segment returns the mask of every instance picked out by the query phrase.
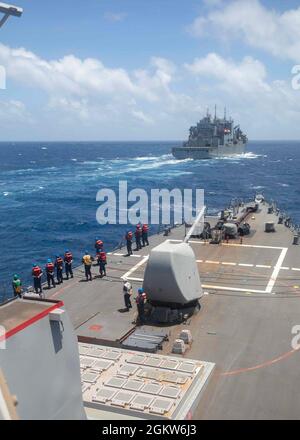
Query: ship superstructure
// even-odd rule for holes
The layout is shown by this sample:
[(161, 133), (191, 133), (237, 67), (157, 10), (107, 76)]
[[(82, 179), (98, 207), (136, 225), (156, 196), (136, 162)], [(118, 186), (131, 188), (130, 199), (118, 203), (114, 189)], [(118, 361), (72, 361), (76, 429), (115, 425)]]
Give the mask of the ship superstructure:
[(174, 157), (178, 159), (185, 159), (189, 158), (194, 159), (207, 159), (216, 157), (229, 156), (246, 153), (245, 152), (246, 145), (248, 140), (246, 135), (242, 131), (239, 125), (235, 126), (232, 118), (227, 119), (226, 110), (225, 110), (223, 118), (218, 118), (215, 111), (215, 115), (213, 118), (208, 110), (205, 117), (198, 122), (197, 125), (191, 127), (189, 131), (189, 139), (180, 147), (175, 147), (171, 150)]

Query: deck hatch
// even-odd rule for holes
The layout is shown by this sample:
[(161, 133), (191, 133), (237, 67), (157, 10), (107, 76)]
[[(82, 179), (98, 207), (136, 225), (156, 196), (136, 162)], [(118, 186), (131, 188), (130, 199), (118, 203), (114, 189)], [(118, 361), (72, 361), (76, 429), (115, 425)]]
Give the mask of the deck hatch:
[(137, 395), (133, 400), (130, 405), (131, 408), (143, 411), (150, 406), (154, 398), (155, 397), (143, 395)]
[(133, 356), (126, 361), (129, 363), (130, 363), (142, 365), (145, 361), (145, 356), (137, 355), (135, 355)]
[(159, 394), (160, 390), (161, 392), (162, 387), (161, 385), (157, 383), (153, 383), (149, 382), (150, 383), (145, 384), (142, 389), (141, 391), (145, 393), (147, 393), (155, 395)]
[(196, 366), (194, 364), (187, 362), (182, 362), (177, 368), (178, 371), (182, 371), (188, 373), (194, 373)]
[(123, 391), (119, 391), (113, 398), (112, 400), (112, 404), (115, 405), (124, 407), (130, 403), (134, 396), (134, 394), (130, 392)]
[(98, 373), (90, 372), (85, 372), (82, 376), (82, 380), (85, 382), (94, 383), (96, 382), (99, 376), (99, 374)]
[(105, 403), (111, 400), (116, 393), (116, 391), (112, 389), (102, 388), (101, 388), (97, 391), (96, 395), (93, 396), (92, 400), (96, 402), (103, 403)]
[(86, 368), (92, 367), (95, 364), (96, 360), (91, 358), (85, 357), (80, 357), (80, 363), (81, 367)]
[(132, 365), (124, 365), (118, 370), (118, 374), (125, 376), (127, 376), (134, 375), (137, 371), (139, 367)]
[(166, 399), (156, 398), (153, 402), (150, 407), (150, 412), (156, 413), (159, 414), (164, 414), (169, 411), (172, 407), (173, 404), (172, 401)]
[(104, 385), (117, 388), (122, 388), (126, 381), (124, 378), (114, 377), (112, 377), (104, 383), (106, 384)]
[(181, 391), (179, 387), (173, 386), (164, 386), (162, 390), (160, 391), (159, 395), (166, 397), (175, 399), (179, 396)]
[(156, 357), (149, 357), (149, 359), (148, 357), (144, 363), (145, 366), (159, 367), (162, 362), (162, 360)]
[(144, 384), (144, 382), (139, 380), (133, 379), (129, 379), (123, 386), (123, 388), (128, 390), (135, 391), (140, 391)]
[(107, 359), (116, 361), (117, 360), (122, 356), (117, 352), (111, 351), (107, 351), (109, 352), (105, 352), (102, 356), (103, 359)]
[(111, 361), (100, 359), (98, 361), (97, 359), (93, 365), (93, 369), (101, 371), (106, 370), (112, 366), (113, 364), (113, 362)]

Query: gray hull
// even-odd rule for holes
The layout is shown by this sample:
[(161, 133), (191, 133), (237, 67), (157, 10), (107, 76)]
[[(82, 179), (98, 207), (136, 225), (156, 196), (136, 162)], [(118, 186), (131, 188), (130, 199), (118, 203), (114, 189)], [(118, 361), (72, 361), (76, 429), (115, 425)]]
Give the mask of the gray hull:
[(202, 160), (215, 158), (222, 157), (228, 157), (237, 155), (244, 154), (246, 150), (246, 144), (238, 144), (235, 145), (220, 146), (216, 148), (208, 148), (202, 147), (204, 148), (190, 147), (175, 147), (172, 149), (172, 153), (175, 158), (179, 160), (187, 159)]

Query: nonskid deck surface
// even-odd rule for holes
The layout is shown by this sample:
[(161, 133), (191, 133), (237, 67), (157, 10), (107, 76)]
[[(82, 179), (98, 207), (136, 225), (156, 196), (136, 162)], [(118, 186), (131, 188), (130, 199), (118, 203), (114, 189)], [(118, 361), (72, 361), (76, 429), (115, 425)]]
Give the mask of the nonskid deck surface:
[[(293, 237), (290, 230), (282, 225), (277, 225), (277, 216), (267, 213), (267, 206), (262, 206), (262, 210), (246, 220), (251, 224), (252, 233), (240, 244), (239, 240), (230, 240), (228, 244), (214, 245), (191, 239), (190, 243), (195, 253), (205, 294), (201, 301), (201, 312), (182, 325), (170, 327), (171, 336), (169, 343), (164, 346), (163, 354), (170, 354), (172, 342), (183, 328), (190, 328), (194, 339), (191, 349), (183, 356), (193, 359), (200, 359), (216, 363), (216, 372), (194, 417), (206, 419), (253, 418), (299, 418), (300, 396), (300, 353), (292, 348), (292, 328), (300, 322), (300, 260), (299, 247), (291, 245)], [(132, 257), (126, 257), (123, 249), (108, 256), (108, 277), (85, 283), (82, 269), (75, 270), (75, 278), (48, 292), (49, 298), (63, 299), (78, 335), (91, 337), (112, 345), (132, 328), (136, 313), (135, 307), (129, 312), (124, 312), (121, 276), (127, 275), (136, 290), (141, 285), (149, 251), (158, 244), (167, 239), (181, 241), (185, 234), (185, 227), (177, 227), (169, 237), (151, 236), (150, 245)], [(268, 234), (263, 231), (266, 221), (275, 221), (276, 232)], [(98, 269), (94, 266), (93, 270), (96, 275)]]

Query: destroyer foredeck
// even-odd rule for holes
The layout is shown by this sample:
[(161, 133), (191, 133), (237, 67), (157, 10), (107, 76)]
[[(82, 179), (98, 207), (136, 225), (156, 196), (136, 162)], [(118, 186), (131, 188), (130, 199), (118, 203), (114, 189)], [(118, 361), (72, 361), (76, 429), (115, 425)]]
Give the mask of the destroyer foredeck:
[[(201, 300), (201, 311), (184, 324), (167, 328), (171, 331), (170, 342), (164, 346), (163, 354), (170, 354), (172, 342), (183, 328), (190, 328), (194, 341), (190, 350), (183, 357), (217, 363), (214, 379), (207, 389), (204, 400), (197, 409), (194, 418), (256, 418), (297, 418), (300, 405), (300, 386), (299, 353), (291, 347), (293, 325), (300, 324), (300, 269), (299, 246), (292, 246), (293, 236), (291, 230), (283, 225), (277, 224), (279, 218), (269, 213), (267, 204), (246, 220), (251, 226), (251, 235), (243, 238), (243, 244), (237, 239), (218, 245), (210, 244), (194, 238), (189, 241), (195, 253), (205, 296)], [(136, 311), (124, 312), (121, 276), (126, 276), (132, 283), (135, 289), (141, 286), (148, 255), (151, 249), (165, 240), (183, 240), (185, 233), (184, 225), (172, 230), (169, 237), (158, 235), (151, 237), (150, 246), (128, 258), (124, 248), (108, 255), (108, 277), (101, 279), (96, 277), (93, 282), (83, 281), (84, 275), (80, 268), (75, 271), (75, 278), (48, 292), (48, 297), (63, 300), (80, 339), (92, 338), (102, 344), (118, 346), (118, 341), (133, 328)], [(265, 222), (274, 221), (276, 233), (264, 233)], [(95, 266), (92, 271), (97, 274), (98, 270)]]

